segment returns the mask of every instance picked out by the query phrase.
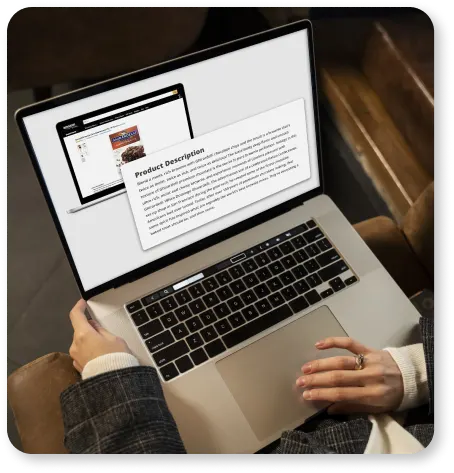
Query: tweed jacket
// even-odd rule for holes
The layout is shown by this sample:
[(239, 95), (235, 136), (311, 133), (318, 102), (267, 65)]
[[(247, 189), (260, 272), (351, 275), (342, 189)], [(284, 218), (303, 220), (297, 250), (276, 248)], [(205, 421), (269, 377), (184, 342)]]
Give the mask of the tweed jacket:
[[(167, 406), (156, 371), (151, 367), (134, 367), (105, 373), (75, 384), (62, 393), (61, 402), (65, 432), (65, 445), (71, 453), (185, 453), (185, 449), (172, 416)], [(284, 432), (270, 452), (277, 453), (364, 453), (372, 427), (371, 422), (365, 417), (347, 420), (326, 416), (322, 420), (308, 427), (304, 425), (297, 430)], [(420, 325), (428, 376), (430, 396), (429, 403), (413, 415), (411, 410), (405, 428), (425, 446), (429, 444), (433, 435), (434, 328), (433, 319), (423, 317), (420, 321)]]

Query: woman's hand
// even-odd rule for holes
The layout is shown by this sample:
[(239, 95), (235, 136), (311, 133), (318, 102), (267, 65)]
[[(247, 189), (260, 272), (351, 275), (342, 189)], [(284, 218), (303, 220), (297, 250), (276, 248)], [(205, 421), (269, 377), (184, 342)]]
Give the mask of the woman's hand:
[(102, 328), (98, 323), (93, 320), (87, 320), (85, 314), (86, 306), (86, 302), (81, 299), (76, 304), (70, 312), (70, 317), (74, 332), (73, 342), (70, 348), (69, 353), (73, 361), (73, 365), (80, 373), (88, 362), (102, 355), (113, 353), (124, 352), (131, 353), (125, 341)]
[(304, 375), (297, 379), (296, 385), (305, 389), (303, 396), (304, 400), (319, 401), (326, 401), (336, 403), (328, 408), (328, 413), (342, 413), (365, 412), (372, 413), (389, 412), (398, 408), (403, 398), (404, 391), (402, 375), (397, 365), (390, 354), (386, 351), (370, 349), (348, 337), (330, 337), (315, 343), (316, 348), (323, 350), (334, 348), (341, 348), (346, 349), (356, 355), (361, 354), (365, 355), (363, 369), (355, 370), (356, 360), (354, 356), (341, 356), (316, 360), (306, 363), (302, 368)]

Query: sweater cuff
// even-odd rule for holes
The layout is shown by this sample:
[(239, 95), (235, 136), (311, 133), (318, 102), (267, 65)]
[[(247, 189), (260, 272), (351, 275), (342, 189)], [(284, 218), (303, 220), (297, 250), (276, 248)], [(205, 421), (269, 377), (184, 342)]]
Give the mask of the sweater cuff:
[(113, 353), (102, 355), (88, 362), (85, 366), (82, 372), (82, 378), (83, 380), (111, 371), (139, 366), (139, 362), (136, 357), (131, 354), (123, 352), (116, 352), (118, 353)]
[(401, 403), (397, 410), (401, 411), (416, 407), (428, 402), (429, 394), (426, 365), (424, 355), (423, 345), (421, 343), (398, 348), (385, 348), (391, 355), (398, 366), (402, 374), (404, 390), (404, 395)]

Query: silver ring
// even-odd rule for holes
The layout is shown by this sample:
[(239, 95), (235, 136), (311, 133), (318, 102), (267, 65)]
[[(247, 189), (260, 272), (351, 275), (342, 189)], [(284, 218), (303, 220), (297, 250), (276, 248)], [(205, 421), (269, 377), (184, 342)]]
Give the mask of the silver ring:
[(364, 354), (359, 354), (355, 356), (355, 370), (361, 370), (363, 367), (365, 358)]

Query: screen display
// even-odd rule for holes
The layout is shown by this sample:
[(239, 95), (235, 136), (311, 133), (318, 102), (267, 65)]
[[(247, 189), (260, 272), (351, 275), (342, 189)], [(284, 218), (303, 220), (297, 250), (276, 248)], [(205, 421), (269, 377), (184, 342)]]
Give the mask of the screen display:
[(23, 122), (85, 292), (95, 288), (314, 189), (320, 186), (308, 36), (307, 29), (276, 38), (24, 117)]

